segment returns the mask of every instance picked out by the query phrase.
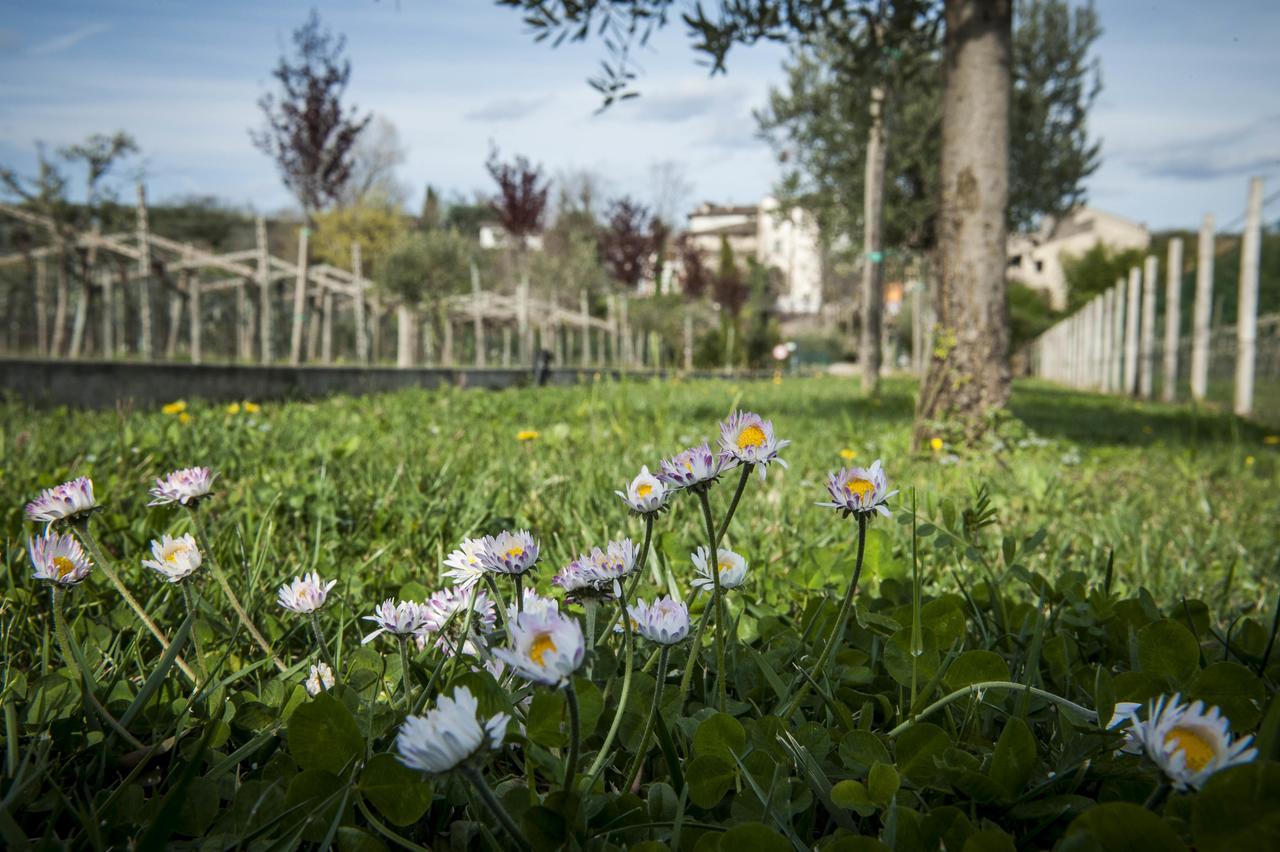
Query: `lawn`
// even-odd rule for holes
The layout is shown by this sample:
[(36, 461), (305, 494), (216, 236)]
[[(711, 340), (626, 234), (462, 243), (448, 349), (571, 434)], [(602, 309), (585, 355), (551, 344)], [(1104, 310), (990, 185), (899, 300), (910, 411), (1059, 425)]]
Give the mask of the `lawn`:
[[(0, 483), (6, 571), (2, 622), (6, 759), (0, 830), (5, 840), (99, 848), (145, 832), (149, 842), (268, 847), (331, 842), (348, 849), (506, 844), (480, 784), (458, 771), (425, 782), (391, 755), (406, 699), (419, 713), (460, 683), (474, 690), (484, 711), (514, 714), (506, 745), (486, 759), (482, 773), (525, 841), (537, 848), (688, 848), (976, 849), (1035, 848), (1116, 848), (1128, 835), (1215, 850), (1274, 841), (1278, 765), (1264, 760), (1219, 774), (1200, 794), (1165, 790), (1150, 763), (1113, 755), (1117, 740), (1084, 715), (1179, 690), (1222, 706), (1237, 732), (1258, 732), (1262, 758), (1275, 757), (1280, 726), (1271, 649), (1277, 595), (1280, 445), (1264, 430), (1212, 412), (1104, 398), (1031, 382), (1018, 386), (1011, 413), (982, 448), (909, 450), (913, 385), (891, 380), (879, 401), (864, 400), (849, 380), (811, 378), (769, 382), (636, 382), (492, 392), (450, 390), (228, 407), (191, 402), (165, 410), (85, 412), (0, 406)], [(497, 677), (430, 646), (410, 657), (407, 685), (395, 642), (360, 644), (375, 605), (387, 598), (421, 600), (442, 586), (443, 559), (465, 538), (527, 527), (542, 544), (534, 585), (549, 595), (551, 576), (589, 547), (646, 531), (615, 495), (645, 465), (718, 434), (717, 422), (739, 407), (760, 412), (790, 444), (762, 481), (751, 477), (722, 542), (750, 563), (746, 585), (728, 593), (691, 666), (687, 640), (671, 648), (670, 677), (654, 679), (668, 655), (637, 637), (629, 702), (619, 711), (627, 644), (606, 629), (613, 602), (586, 623), (594, 651), (565, 688), (534, 688), (508, 670)], [(181, 653), (199, 670), (186, 681), (99, 573), (65, 594), (75, 645), (105, 710), (95, 710), (55, 638), (48, 597), (31, 572), (22, 507), (44, 487), (90, 475), (100, 504), (91, 527), (123, 580), (165, 633), (191, 636)], [(152, 538), (188, 531), (187, 512), (146, 505), (156, 475), (198, 463), (216, 470), (215, 497), (202, 505), (214, 556), (287, 672), (279, 675), (244, 632), (218, 585), (195, 574), (198, 619), (184, 630), (184, 596), (140, 563)], [(696, 624), (710, 595), (690, 596), (690, 552), (708, 540), (700, 500), (682, 493), (653, 524), (653, 549), (637, 581), (641, 598), (664, 592), (690, 600)], [(881, 459), (896, 494), (869, 524), (855, 614), (824, 655), (856, 558), (859, 523), (821, 506), (828, 471)], [(309, 570), (337, 581), (318, 621), (338, 684), (316, 698), (301, 686), (318, 651), (308, 620), (275, 605), (276, 586)], [(714, 517), (723, 519), (739, 477), (731, 471), (708, 494)], [(969, 683), (1024, 683), (1063, 699), (1000, 690), (957, 696)], [(581, 777), (562, 791), (568, 751), (581, 755)], [(106, 716), (127, 720), (133, 747)], [(1240, 834), (1259, 812), (1262, 835)]]

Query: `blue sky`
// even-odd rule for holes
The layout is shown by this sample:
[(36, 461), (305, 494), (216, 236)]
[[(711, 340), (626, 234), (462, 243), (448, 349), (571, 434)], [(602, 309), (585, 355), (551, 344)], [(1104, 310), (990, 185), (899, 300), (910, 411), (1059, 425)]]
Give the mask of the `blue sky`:
[[(247, 129), (259, 123), (256, 100), (269, 86), (269, 71), (294, 28), (315, 4), (328, 24), (346, 34), (353, 70), (350, 100), (394, 122), (410, 154), (401, 176), (412, 188), (415, 205), (426, 182), (468, 194), (489, 185), (482, 166), (491, 140), (507, 153), (526, 153), (551, 172), (585, 167), (608, 177), (610, 190), (648, 197), (650, 164), (668, 159), (682, 164), (696, 200), (747, 202), (766, 193), (779, 173), (768, 145), (756, 138), (751, 112), (781, 78), (782, 47), (769, 45), (734, 51), (728, 75), (711, 79), (692, 53), (678, 21), (642, 54), (641, 97), (598, 116), (599, 96), (584, 83), (603, 55), (597, 44), (550, 47), (532, 42), (516, 13), (480, 0), (351, 0), (344, 2), (137, 0), (46, 0), (9, 4), (0, 19), (0, 162), (30, 169), (36, 140), (55, 146), (78, 141), (91, 132), (128, 129), (145, 150), (145, 175), (152, 198), (208, 193), (268, 211), (289, 203), (270, 162), (251, 146)], [(1093, 203), (1156, 227), (1194, 226), (1209, 211), (1224, 225), (1240, 218), (1250, 173), (1268, 176), (1268, 195), (1280, 185), (1280, 1), (1226, 0), (1216, 3), (1103, 0), (1098, 4), (1105, 32), (1098, 46), (1105, 87), (1092, 116), (1092, 131), (1103, 140), (1104, 165), (1088, 184)]]

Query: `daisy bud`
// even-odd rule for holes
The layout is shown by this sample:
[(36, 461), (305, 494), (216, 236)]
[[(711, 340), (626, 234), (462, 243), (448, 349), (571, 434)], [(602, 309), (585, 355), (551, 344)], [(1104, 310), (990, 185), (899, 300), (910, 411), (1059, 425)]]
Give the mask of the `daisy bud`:
[(210, 496), (212, 483), (216, 475), (207, 467), (192, 467), (171, 472), (157, 479), (150, 493), (156, 498), (147, 505), (154, 506), (176, 504), (187, 506), (196, 506), (200, 500)]
[(451, 552), (444, 562), (445, 566), (453, 569), (443, 574), (460, 588), (468, 590), (483, 578), (485, 570), (481, 557), (484, 547), (483, 539), (463, 539), (459, 548)]
[[(471, 598), (471, 591), (458, 587), (451, 587), (433, 593), (423, 605), (425, 619), (422, 631), (424, 642), (427, 635), (437, 634), (436, 647), (445, 650), (456, 648), (459, 639), (463, 638), (463, 629), (466, 619), (467, 606)], [(492, 630), (496, 622), (496, 607), (482, 589), (476, 592), (472, 620), (472, 632), (486, 633)]]
[(34, 568), (33, 578), (53, 582), (63, 586), (74, 586), (85, 580), (93, 567), (79, 542), (71, 534), (63, 535), (52, 532), (47, 532), (42, 535), (28, 541), (28, 552)]
[(325, 584), (316, 571), (301, 577), (296, 576), (291, 582), (281, 585), (278, 590), (278, 602), (281, 607), (300, 614), (310, 614), (321, 608), (327, 599), (327, 593), (335, 586), (337, 581), (333, 580)]
[(642, 466), (640, 473), (628, 485), (625, 492), (616, 490), (615, 494), (623, 500), (633, 512), (640, 514), (652, 514), (664, 509), (672, 492), (659, 478), (651, 474), (647, 466)]
[(651, 606), (641, 599), (628, 608), (634, 626), (641, 636), (653, 642), (664, 645), (674, 644), (682, 640), (688, 635), (690, 627), (688, 608), (682, 601), (665, 595), (655, 600)]
[(491, 572), (505, 574), (522, 574), (533, 567), (539, 557), (539, 545), (527, 530), (504, 531), (495, 536), (486, 536), (482, 541), (480, 560), (485, 569)]
[(658, 478), (671, 487), (677, 489), (683, 489), (706, 484), (715, 480), (721, 472), (723, 461), (722, 457), (710, 450), (708, 443), (704, 441), (700, 446), (689, 448), (671, 458), (661, 461)]
[(94, 497), (92, 480), (87, 477), (80, 477), (45, 490), (25, 506), (25, 515), (29, 520), (50, 524), (65, 520), (73, 520), (86, 516), (96, 508), (97, 504)]
[(406, 638), (422, 632), (427, 621), (427, 613), (423, 605), (412, 601), (403, 601), (397, 602), (392, 599), (387, 599), (376, 607), (374, 615), (362, 617), (378, 625), (377, 629), (362, 638), (362, 644), (367, 644), (381, 634), (386, 633), (399, 639)]
[(304, 684), (309, 695), (313, 697), (333, 687), (335, 683), (335, 678), (331, 668), (327, 663), (321, 662), (310, 667), (310, 675)]

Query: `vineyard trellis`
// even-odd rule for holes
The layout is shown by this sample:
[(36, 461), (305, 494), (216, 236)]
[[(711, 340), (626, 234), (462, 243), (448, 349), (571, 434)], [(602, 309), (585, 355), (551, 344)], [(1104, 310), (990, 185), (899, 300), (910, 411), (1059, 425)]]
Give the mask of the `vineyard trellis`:
[[(463, 353), (476, 366), (527, 367), (543, 349), (562, 366), (631, 368), (662, 365), (663, 341), (630, 326), (626, 295), (608, 296), (604, 318), (591, 314), (585, 290), (573, 307), (531, 295), (527, 278), (510, 293), (483, 289), (476, 265), (471, 265), (471, 292), (446, 296), (428, 305), (398, 300), (375, 287), (363, 272), (360, 244), (353, 244), (351, 270), (309, 260), (308, 229), (300, 228), (295, 262), (270, 253), (265, 218), (257, 217), (254, 248), (218, 253), (155, 233), (149, 226), (145, 190), (138, 185), (135, 229), (114, 233), (69, 228), (21, 206), (0, 203), (0, 213), (46, 238), (41, 246), (28, 239), (18, 252), (0, 257), (0, 268), (25, 272), (27, 287), (10, 288), (4, 295), (7, 324), (0, 328), (0, 352), (55, 358), (138, 358), (142, 360), (284, 364), (383, 363), (388, 339), (394, 334), (394, 364), (403, 367), (425, 365), (460, 366)], [(683, 366), (691, 367), (693, 331), (691, 317), (684, 318)], [(155, 308), (167, 298), (168, 312), (157, 318)], [(164, 332), (162, 347), (154, 335)]]
[[(1280, 423), (1280, 314), (1257, 315), (1264, 206), (1273, 199), (1263, 199), (1263, 179), (1256, 177), (1250, 181), (1241, 248), (1237, 322), (1213, 326), (1215, 227), (1213, 215), (1205, 215), (1198, 237), (1194, 268), (1195, 291), (1189, 334), (1182, 334), (1182, 280), (1185, 269), (1183, 240), (1174, 237), (1168, 243), (1162, 299), (1158, 257), (1149, 256), (1114, 285), (1030, 343), (1030, 370), (1036, 375), (1074, 387), (1151, 399), (1173, 402), (1183, 398), (1228, 403), (1236, 414)], [(1163, 322), (1157, 334), (1157, 321), (1163, 309)]]

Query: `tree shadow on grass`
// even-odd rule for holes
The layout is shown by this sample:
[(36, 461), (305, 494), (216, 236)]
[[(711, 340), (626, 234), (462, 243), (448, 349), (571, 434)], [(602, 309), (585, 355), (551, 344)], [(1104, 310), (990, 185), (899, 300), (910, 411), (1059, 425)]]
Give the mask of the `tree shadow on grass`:
[(1258, 444), (1268, 432), (1263, 426), (1242, 420), (1227, 412), (1199, 406), (1143, 402), (1116, 396), (1076, 391), (1036, 381), (1017, 382), (1010, 405), (1011, 412), (1042, 436), (1065, 439), (1085, 445), (1142, 446), (1155, 442), (1186, 446), (1235, 443)]

